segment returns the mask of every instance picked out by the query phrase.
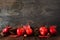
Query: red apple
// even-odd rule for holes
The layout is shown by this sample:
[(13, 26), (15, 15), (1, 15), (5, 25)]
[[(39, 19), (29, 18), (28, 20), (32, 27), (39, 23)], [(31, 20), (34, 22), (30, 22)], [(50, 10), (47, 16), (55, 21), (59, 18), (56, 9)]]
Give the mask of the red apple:
[(26, 29), (26, 33), (29, 35), (33, 34), (32, 33), (32, 29), (31, 28), (27, 28), (29, 29)]
[(18, 36), (22, 36), (24, 33), (25, 32), (24, 28), (17, 28), (17, 34)]
[(52, 25), (51, 27), (50, 25), (50, 33), (52, 34), (56, 34), (57, 30), (56, 31), (56, 26)]
[(48, 33), (48, 29), (44, 26), (40, 27), (39, 30), (40, 34), (44, 36)]

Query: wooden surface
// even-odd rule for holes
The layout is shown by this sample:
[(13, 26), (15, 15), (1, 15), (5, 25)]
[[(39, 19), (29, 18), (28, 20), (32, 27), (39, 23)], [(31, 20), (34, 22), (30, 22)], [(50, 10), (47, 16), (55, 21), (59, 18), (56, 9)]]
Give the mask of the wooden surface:
[[(47, 38), (41, 38), (35, 37), (31, 36), (33, 37), (26, 37), (24, 40), (60, 40), (60, 36), (50, 38), (46, 39)], [(8, 37), (4, 37), (0, 38), (0, 40), (23, 40), (23, 38), (23, 37), (14, 38)]]

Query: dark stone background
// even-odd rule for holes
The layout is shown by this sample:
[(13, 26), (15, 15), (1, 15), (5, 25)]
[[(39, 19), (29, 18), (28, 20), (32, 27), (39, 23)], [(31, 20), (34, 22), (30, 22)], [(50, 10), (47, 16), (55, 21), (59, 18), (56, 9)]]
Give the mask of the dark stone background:
[[(0, 25), (1, 27), (3, 26), (4, 27), (5, 25), (8, 25), (8, 24), (12, 26), (20, 25), (23, 24), (23, 25), (28, 23), (32, 25), (39, 26), (39, 25), (53, 25), (54, 24), (54, 25), (58, 25), (59, 26), (60, 25), (60, 0), (15, 0), (13, 1), (12, 5), (9, 6), (9, 4), (8, 3), (6, 3), (7, 1), (6, 0), (4, 6), (1, 6), (1, 8), (0, 8), (0, 19), (1, 21), (0, 21)], [(8, 4), (8, 6), (6, 5), (5, 4)], [(11, 2), (12, 2), (12, 1)], [(3, 2), (4, 3), (4, 2)]]

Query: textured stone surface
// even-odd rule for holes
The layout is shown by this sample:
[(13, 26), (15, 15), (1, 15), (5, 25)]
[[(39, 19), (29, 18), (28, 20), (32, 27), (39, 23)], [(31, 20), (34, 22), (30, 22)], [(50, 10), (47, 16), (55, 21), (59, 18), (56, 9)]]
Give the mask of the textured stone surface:
[[(8, 24), (12, 25), (16, 25), (25, 24), (29, 23), (33, 25), (38, 25), (47, 24), (45, 25), (52, 24), (56, 24), (56, 25), (60, 23), (60, 18), (59, 20), (60, 16), (60, 0), (1, 0), (0, 3), (0, 10), (1, 8), (0, 13), (0, 18), (4, 19), (2, 22), (2, 26), (4, 24), (8, 25)], [(8, 20), (8, 21), (7, 22), (7, 20)], [(6, 22), (6, 23), (5, 24), (5, 22)]]

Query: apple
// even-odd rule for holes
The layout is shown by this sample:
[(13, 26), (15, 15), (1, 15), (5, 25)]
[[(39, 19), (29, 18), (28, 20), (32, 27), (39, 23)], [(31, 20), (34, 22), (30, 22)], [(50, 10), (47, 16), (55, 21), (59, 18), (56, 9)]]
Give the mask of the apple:
[(48, 29), (44, 26), (40, 27), (39, 30), (40, 34), (44, 36), (48, 33)]

